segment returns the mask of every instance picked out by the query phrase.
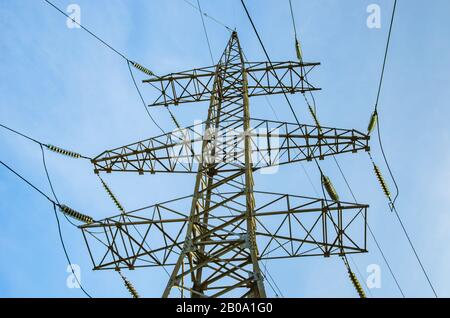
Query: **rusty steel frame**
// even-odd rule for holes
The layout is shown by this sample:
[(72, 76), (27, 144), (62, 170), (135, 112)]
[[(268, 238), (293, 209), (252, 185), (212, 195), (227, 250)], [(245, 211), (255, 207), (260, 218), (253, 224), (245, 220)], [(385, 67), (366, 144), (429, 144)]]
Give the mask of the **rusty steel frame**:
[[(261, 260), (314, 256), (341, 255), (366, 252), (367, 205), (356, 204), (259, 191), (254, 190), (253, 173), (259, 169), (301, 161), (321, 160), (328, 156), (369, 149), (369, 136), (354, 130), (303, 125), (251, 118), (250, 113), (249, 97), (320, 90), (307, 81), (307, 74), (320, 63), (269, 62), (251, 63), (245, 62), (237, 34), (233, 32), (219, 63), (215, 66), (153, 78), (143, 81), (158, 90), (159, 96), (151, 106), (165, 106), (191, 102), (209, 101), (208, 117), (201, 127), (193, 126), (104, 152), (92, 160), (95, 172), (180, 173), (197, 173), (193, 195), (90, 223), (81, 227), (95, 270), (150, 267), (167, 267), (172, 270), (163, 294), (164, 298), (189, 291), (191, 297), (266, 297), (263, 272), (260, 267)], [(186, 211), (187, 202), (190, 202), (190, 210)]]

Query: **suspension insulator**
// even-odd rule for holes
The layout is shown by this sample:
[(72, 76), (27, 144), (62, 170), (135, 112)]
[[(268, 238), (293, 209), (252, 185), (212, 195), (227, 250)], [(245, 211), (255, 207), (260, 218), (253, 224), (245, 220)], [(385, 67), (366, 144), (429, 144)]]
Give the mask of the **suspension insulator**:
[(123, 213), (125, 213), (125, 210), (121, 204), (111, 190), (105, 182), (100, 178), (101, 181), (104, 188), (112, 200), (119, 210)]
[(323, 175), (322, 176), (322, 183), (329, 195), (331, 199), (335, 201), (339, 201), (339, 197), (331, 181), (327, 176)]
[(131, 61), (131, 63), (135, 68), (144, 73), (150, 76), (155, 76), (155, 74), (151, 71), (143, 66), (136, 62)]
[(301, 47), (300, 43), (296, 38), (295, 43), (295, 45), (297, 57), (300, 62), (304, 61), (303, 60), (303, 56)]
[(309, 104), (308, 106), (309, 110), (318, 129), (320, 133), (322, 133), (322, 129), (320, 124), (318, 120), (315, 112), (311, 106)]
[(373, 113), (370, 119), (368, 127), (368, 133), (370, 136), (371, 132), (375, 129), (377, 123), (378, 117), (378, 116), (377, 112), (373, 112)]
[(45, 145), (48, 149), (59, 154), (67, 156), (74, 158), (80, 158), (81, 156), (80, 154), (67, 150), (61, 148), (48, 144), (49, 145)]
[(129, 280), (122, 275), (121, 276), (121, 277), (123, 281), (126, 288), (132, 296), (134, 298), (139, 298), (139, 295), (134, 287)]
[(85, 215), (65, 205), (60, 205), (59, 207), (62, 213), (79, 221), (88, 224), (93, 223), (94, 221), (92, 217)]
[(348, 271), (350, 279), (361, 299), (362, 298), (366, 298), (366, 294), (365, 294), (364, 290), (361, 285), (355, 274), (351, 271), (350, 270)]
[(384, 179), (382, 174), (381, 171), (378, 166), (373, 163), (374, 171), (378, 180), (385, 195), (390, 199), (390, 192), (387, 184)]
[(180, 129), (180, 126), (177, 120), (171, 111), (169, 110), (170, 115), (172, 120), (178, 129)]

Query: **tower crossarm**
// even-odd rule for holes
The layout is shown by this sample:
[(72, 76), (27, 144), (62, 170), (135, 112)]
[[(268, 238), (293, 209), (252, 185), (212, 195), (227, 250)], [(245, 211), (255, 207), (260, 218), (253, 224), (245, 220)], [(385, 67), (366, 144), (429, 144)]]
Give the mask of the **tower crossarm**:
[[(202, 154), (202, 143), (204, 139), (202, 129), (197, 125), (156, 137), (114, 149), (105, 151), (92, 160), (96, 172), (125, 172), (152, 173), (160, 172), (191, 173), (197, 172), (198, 163), (202, 160), (215, 160), (219, 169), (221, 164), (228, 163), (228, 171), (238, 171), (242, 168), (238, 165), (244, 160), (243, 147), (244, 133), (242, 129), (229, 130), (225, 129), (218, 129), (210, 132), (205, 138), (211, 141), (211, 147), (215, 147), (214, 158)], [(252, 158), (254, 170), (301, 161), (310, 161), (314, 159), (324, 159), (325, 157), (364, 150), (369, 150), (369, 136), (352, 129), (343, 129), (313, 126), (256, 119), (252, 119), (249, 133), (252, 144)], [(228, 122), (224, 121), (222, 125), (226, 128)]]
[[(366, 235), (367, 205), (332, 201), (286, 194), (254, 191), (258, 203), (255, 208), (256, 238), (259, 249), (258, 260), (267, 260), (315, 256), (331, 256), (366, 252)], [(147, 267), (173, 266), (178, 255), (186, 244), (184, 235), (189, 218), (186, 214), (178, 211), (175, 207), (192, 198), (189, 196), (148, 207), (81, 226), (95, 270), (99, 270)], [(224, 213), (211, 219), (211, 226), (197, 220), (194, 225), (207, 240), (202, 241), (204, 245), (223, 244), (233, 244), (245, 246), (248, 239), (245, 235), (224, 231), (226, 225), (246, 218), (241, 210), (232, 208), (235, 200), (241, 193), (220, 193), (230, 198), (224, 206)], [(217, 202), (219, 193), (212, 196), (212, 201)], [(239, 260), (239, 255), (234, 260)], [(197, 253), (193, 249), (192, 254)]]
[(258, 169), (302, 161), (311, 161), (316, 159), (323, 160), (325, 157), (370, 150), (369, 144), (370, 136), (362, 133), (354, 129), (345, 129), (289, 123), (254, 119), (251, 133), (253, 145), (253, 163), (254, 169)]
[[(245, 63), (245, 68), (248, 78), (248, 97), (288, 93), (293, 93), (320, 90), (310, 83), (307, 78), (308, 74), (321, 63), (303, 63), (289, 61), (285, 62), (249, 62)], [(210, 101), (211, 96), (215, 94), (214, 89), (214, 79), (221, 74), (221, 66), (219, 65), (170, 74), (145, 80), (143, 82), (152, 86), (157, 91), (157, 99), (150, 106), (160, 106), (177, 105), (183, 103), (206, 101)], [(230, 63), (227, 66), (227, 78), (222, 79), (225, 81), (236, 80), (241, 72), (237, 66), (241, 65)], [(231, 89), (221, 92), (224, 100), (240, 97), (241, 92)]]

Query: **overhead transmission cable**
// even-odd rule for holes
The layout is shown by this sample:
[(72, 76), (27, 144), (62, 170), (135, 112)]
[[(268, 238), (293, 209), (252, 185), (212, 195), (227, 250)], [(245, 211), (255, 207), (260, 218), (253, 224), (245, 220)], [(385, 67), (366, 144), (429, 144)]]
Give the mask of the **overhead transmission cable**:
[[(128, 58), (122, 53), (109, 44), (104, 40), (100, 37), (91, 31), (86, 27), (80, 23), (75, 19), (70, 17), (69, 15), (59, 8), (49, 0), (44, 0), (45, 2), (81, 28), (100, 42), (116, 54), (126, 61), (128, 66), (132, 65), (132, 66), (148, 76), (153, 76), (157, 77), (152, 71), (138, 63)], [(147, 113), (152, 122), (165, 134), (165, 132), (158, 124), (147, 108), (147, 106), (137, 85), (130, 67), (130, 72), (132, 76), (132, 79), (134, 83), (140, 97), (144, 104)]]
[[(269, 65), (273, 68), (273, 64), (265, 47), (259, 34), (248, 10), (245, 4), (244, 0), (241, 0), (241, 3), (248, 18), (256, 35), (259, 42), (268, 61)], [(303, 128), (302, 128), (297, 115), (286, 93), (283, 90), (283, 95), (285, 98), (293, 116), (296, 122), (299, 126), (303, 133)], [(322, 170), (319, 163), (318, 162), (316, 158), (315, 160), (314, 160), (322, 175), (323, 175)], [(273, 74), (278, 82), (281, 82), (276, 72), (273, 73)]]
[[(0, 127), (4, 128), (4, 129), (9, 131), (35, 143), (40, 146), (44, 170), (52, 193), (55, 200), (58, 205), (61, 206), (60, 202), (57, 197), (48, 171), (44, 150), (44, 148), (56, 153), (74, 158), (81, 158), (91, 160), (91, 158), (84, 156), (72, 151), (48, 144), (46, 144), (36, 139), (9, 127), (3, 124), (0, 124)], [(67, 214), (63, 213), (63, 214), (66, 219), (72, 226), (77, 227), (77, 225), (72, 222), (69, 218)]]
[(56, 219), (58, 228), (58, 232), (60, 240), (66, 259), (77, 282), (83, 292), (87, 297), (92, 298), (90, 294), (84, 289), (79, 280), (73, 269), (72, 264), (65, 245), (62, 233), (61, 226), (56, 208), (57, 206), (61, 208), (61, 206), (59, 203), (52, 199), (46, 194), (36, 186), (4, 162), (0, 160), (0, 164), (2, 165), (32, 188), (42, 196), (45, 198), (52, 204)]
[(200, 7), (201, 6), (197, 6), (191, 2), (187, 0), (182, 0), (194, 9), (198, 11), (199, 11), (202, 16), (202, 20), (203, 18), (203, 16), (220, 25), (227, 29), (229, 32), (233, 32), (233, 29), (228, 26), (219, 20), (212, 16), (211, 16), (205, 12), (202, 11)]
[(393, 182), (396, 189), (396, 193), (393, 200), (391, 200), (390, 204), (392, 209), (399, 195), (399, 188), (390, 166), (390, 165), (385, 152), (381, 136), (380, 127), (380, 121), (378, 109), (380, 97), (381, 95), (384, 77), (388, 57), (389, 47), (390, 47), (392, 31), (395, 18), (397, 4), (397, 0), (394, 0), (394, 3), (390, 23), (386, 45), (383, 60), (381, 73), (377, 91), (376, 100), (373, 113), (369, 124), (368, 131), (369, 133), (374, 129), (376, 124), (377, 130), (377, 134), (378, 140), (384, 161), (388, 169), (391, 178)]
[[(325, 176), (321, 167), (316, 157), (314, 161), (320, 173), (321, 177), (321, 187), (323, 198), (325, 202), (327, 201), (326, 197), (325, 190), (326, 189), (331, 199), (338, 202), (338, 196), (329, 178)], [(248, 18), (256, 35), (266, 57), (270, 66), (273, 68), (273, 64), (264, 45), (248, 10), (245, 4), (244, 0), (241, 0), (241, 3)], [(294, 109), (286, 93), (283, 91), (283, 95), (296, 121), (299, 126), (303, 134), (304, 131), (301, 125)], [(280, 85), (281, 81), (278, 76), (276, 72), (272, 73)], [(320, 127), (317, 128), (320, 130)]]
[[(7, 165), (5, 163), (1, 162), (3, 166), (4, 166), (25, 182), (35, 190), (42, 195), (51, 202), (55, 210), (57, 205), (62, 211), (63, 207), (60, 202), (55, 192), (54, 187), (49, 174), (46, 162), (44, 147), (48, 148), (49, 150), (64, 154), (71, 157), (89, 159), (88, 157), (82, 156), (76, 153), (54, 146), (42, 143), (36, 139), (0, 123), (0, 127), (1, 127), (18, 135), (35, 143), (39, 145), (41, 150), (43, 166), (54, 200), (47, 195), (30, 182), (23, 177), (18, 173)], [(78, 284), (87, 297), (92, 298), (84, 289), (81, 284), (79, 280), (72, 267), (68, 253), (66, 249), (59, 220), (56, 214), (57, 219), (57, 223), (59, 236), (63, 250), (72, 272)], [(72, 226), (77, 227), (68, 217), (67, 213), (62, 213), (66, 219)]]
[(392, 33), (395, 17), (397, 5), (397, 0), (394, 1), (387, 40), (383, 60), (382, 68), (376, 98), (376, 100), (373, 113), (369, 123), (368, 132), (369, 133), (374, 129), (376, 124), (378, 139), (383, 158), (395, 187), (397, 192), (392, 200), (387, 184), (383, 178), (380, 169), (376, 166), (370, 152), (369, 156), (374, 168), (375, 173), (386, 196), (387, 196), (391, 210), (395, 213), (397, 219), (419, 265), (435, 297), (438, 298), (438, 295), (434, 286), (432, 283), (428, 273), (424, 266), (422, 261), (403, 222), (401, 217), (398, 212), (395, 205), (397, 199), (399, 195), (399, 188), (392, 171), (384, 149), (381, 136), (379, 115), (378, 108), (383, 85), (383, 81), (387, 62)]
[[(387, 266), (394, 281), (396, 285), (403, 297), (405, 296), (396, 276), (393, 271), (390, 264), (385, 255), (382, 249), (367, 220), (364, 220), (369, 230), (370, 234), (376, 245), (383, 259)], [(293, 10), (292, 2), (293, 1), (289, 0), (289, 5), (292, 23), (294, 31), (295, 41), (297, 56), (301, 62), (303, 58), (302, 51), (298, 40), (298, 36), (296, 27), (295, 16)], [(355, 203), (357, 203), (357, 200), (352, 189), (344, 172), (336, 157), (333, 156), (334, 161), (343, 179), (353, 198)], [(313, 93), (311, 93), (313, 104), (314, 109), (312, 109), (308, 99), (304, 93), (303, 95), (305, 100), (316, 124), (319, 125), (316, 115), (316, 104)], [(358, 267), (357, 269), (358, 273), (359, 271)]]
[[(373, 240), (377, 246), (379, 251), (383, 258), (399, 290), (403, 297), (405, 296), (392, 269), (379, 244), (374, 234), (367, 221), (365, 221)], [(303, 60), (303, 56), (299, 40), (298, 41), (297, 29), (295, 21), (295, 17), (294, 12), (292, 6), (292, 2), (293, 1), (289, 0), (289, 6), (294, 33), (295, 39), (295, 45), (298, 59), (302, 62)], [(320, 127), (319, 121), (317, 120), (316, 105), (315, 99), (313, 94), (311, 92), (311, 97), (313, 101), (313, 107), (312, 109), (308, 99), (304, 93), (303, 96), (305, 100), (313, 118), (316, 124)], [(338, 160), (333, 156), (334, 161), (346, 185), (354, 199), (355, 203), (357, 203), (357, 201), (349, 182), (346, 177)], [(357, 269), (358, 273), (359, 271), (358, 267)], [(348, 261), (346, 265), (347, 267)]]
[(44, 147), (51, 151), (64, 155), (69, 156), (75, 158), (80, 158), (90, 160), (92, 159), (88, 157), (75, 152), (58, 147), (50, 144), (46, 144), (38, 140), (18, 131), (7, 126), (3, 124), (0, 124), (0, 128), (1, 127), (20, 136), (33, 142), (39, 145), (40, 146)]
[(201, 8), (200, 0), (197, 0), (198, 10), (199, 8), (199, 13), (201, 18), (202, 24), (206, 39), (208, 47), (211, 60), (213, 65), (214, 65), (214, 60), (212, 52), (211, 45), (206, 27), (205, 23), (204, 16), (203, 12)]
[[(331, 199), (335, 201), (340, 201), (337, 193), (329, 178), (325, 176), (321, 167), (319, 163), (315, 157), (314, 161), (321, 175), (321, 187), (324, 201), (327, 201), (326, 197), (325, 190), (326, 189)], [(273, 65), (265, 47), (248, 10), (245, 4), (244, 0), (241, 0), (241, 3), (251, 24), (261, 46), (268, 61), (269, 64), (273, 69)], [(299, 126), (302, 133), (305, 133), (300, 123), (293, 107), (290, 101), (285, 92), (282, 92), (296, 121)], [(274, 76), (277, 80), (280, 85), (281, 81), (278, 76), (276, 72), (274, 72)], [(317, 127), (319, 131), (320, 133), (320, 127)], [(338, 230), (335, 225), (335, 230)]]
[[(325, 176), (321, 167), (317, 159), (318, 158), (313, 158), (314, 161), (320, 173), (321, 177), (321, 186), (323, 198), (325, 202), (327, 201), (326, 197), (325, 190), (326, 189), (331, 199), (333, 200), (337, 198), (337, 194), (332, 185), (330, 179)], [(269, 56), (265, 47), (259, 34), (248, 10), (245, 4), (244, 0), (240, 1), (249, 20), (265, 55), (271, 68), (273, 68), (273, 64)], [(300, 123), (295, 111), (286, 93), (283, 90), (283, 95), (290, 109), (292, 114), (302, 133), (305, 134), (303, 127)], [(278, 83), (281, 84), (281, 81), (276, 72), (273, 73), (273, 74)]]

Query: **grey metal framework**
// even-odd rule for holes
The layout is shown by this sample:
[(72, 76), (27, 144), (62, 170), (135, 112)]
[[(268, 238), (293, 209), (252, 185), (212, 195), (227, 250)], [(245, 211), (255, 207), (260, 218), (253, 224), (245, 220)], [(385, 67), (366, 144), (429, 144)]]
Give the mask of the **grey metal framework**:
[(217, 66), (157, 77), (143, 81), (158, 89), (160, 95), (151, 106), (161, 106), (209, 100), (208, 118), (202, 125), (190, 127), (104, 152), (92, 160), (96, 172), (177, 173), (196, 173), (195, 187), (192, 195), (122, 214), (81, 226), (95, 270), (99, 270), (166, 266), (172, 271), (162, 296), (219, 297), (266, 297), (263, 272), (260, 267), (260, 260), (281, 259), (308, 256), (327, 256), (366, 252), (366, 222), (368, 206), (317, 198), (312, 198), (254, 190), (253, 173), (259, 169), (301, 161), (321, 160), (328, 156), (369, 149), (369, 136), (353, 130), (331, 128), (303, 125), (250, 118), (249, 97), (254, 96), (319, 90), (306, 80), (306, 76), (318, 63), (277, 62), (245, 63), (237, 33), (233, 32), (228, 44)]

